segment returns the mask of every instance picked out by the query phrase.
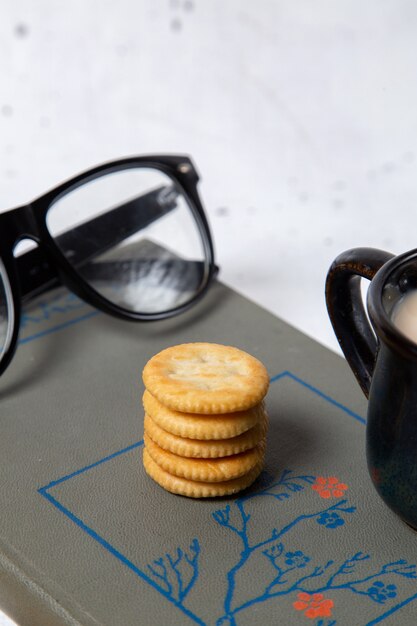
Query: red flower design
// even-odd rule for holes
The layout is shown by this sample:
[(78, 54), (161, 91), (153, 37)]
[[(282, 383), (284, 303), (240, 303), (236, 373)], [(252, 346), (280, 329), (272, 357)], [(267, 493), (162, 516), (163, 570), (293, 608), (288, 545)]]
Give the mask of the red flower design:
[(320, 593), (312, 594), (302, 592), (297, 595), (298, 600), (292, 604), (294, 608), (299, 611), (304, 611), (304, 615), (310, 619), (314, 619), (318, 617), (330, 617), (332, 613), (330, 613), (335, 603), (330, 599), (325, 599), (324, 595)]
[(319, 496), (323, 498), (340, 497), (344, 496), (344, 492), (349, 488), (346, 484), (339, 482), (339, 479), (335, 477), (318, 477), (315, 484), (312, 485), (312, 489), (318, 492)]

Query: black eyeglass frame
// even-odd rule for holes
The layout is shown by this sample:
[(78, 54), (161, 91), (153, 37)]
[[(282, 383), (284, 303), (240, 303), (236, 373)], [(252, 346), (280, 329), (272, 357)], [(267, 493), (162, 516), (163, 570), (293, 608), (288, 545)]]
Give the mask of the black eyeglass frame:
[[(127, 157), (96, 166), (70, 179), (29, 203), (0, 214), (0, 261), (3, 265), (10, 288), (11, 303), (13, 308), (12, 333), (0, 362), (0, 375), (5, 371), (15, 352), (17, 345), (20, 325), (22, 300), (37, 294), (59, 284), (63, 284), (84, 301), (98, 309), (121, 319), (146, 322), (166, 319), (182, 313), (189, 309), (203, 297), (218, 271), (214, 258), (214, 247), (208, 222), (197, 189), (199, 176), (193, 163), (189, 156), (161, 155)], [(169, 177), (188, 201), (199, 229), (206, 257), (207, 269), (199, 289), (194, 296), (184, 303), (166, 311), (154, 313), (141, 313), (128, 310), (106, 299), (85, 281), (65, 256), (48, 230), (46, 218), (49, 209), (53, 203), (61, 197), (86, 183), (104, 175), (137, 167), (158, 169)], [(40, 264), (39, 271), (42, 276), (41, 287), (31, 291), (31, 280), (24, 277), (22, 270), (25, 258), (31, 254), (31, 267), (36, 259)], [(18, 257), (14, 257), (14, 248), (22, 239), (31, 239), (37, 244), (37, 248)]]

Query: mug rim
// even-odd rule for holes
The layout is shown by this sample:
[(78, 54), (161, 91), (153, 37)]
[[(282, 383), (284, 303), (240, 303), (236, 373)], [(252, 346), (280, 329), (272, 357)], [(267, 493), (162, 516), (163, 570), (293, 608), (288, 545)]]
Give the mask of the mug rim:
[(391, 318), (386, 311), (382, 299), (383, 289), (389, 277), (393, 271), (413, 260), (417, 261), (417, 248), (411, 250), (394, 257), (388, 261), (379, 269), (371, 280), (367, 295), (367, 308), (369, 316), (378, 333), (378, 337), (396, 351), (401, 353), (404, 356), (412, 357), (417, 359), (417, 342), (413, 342), (394, 325)]

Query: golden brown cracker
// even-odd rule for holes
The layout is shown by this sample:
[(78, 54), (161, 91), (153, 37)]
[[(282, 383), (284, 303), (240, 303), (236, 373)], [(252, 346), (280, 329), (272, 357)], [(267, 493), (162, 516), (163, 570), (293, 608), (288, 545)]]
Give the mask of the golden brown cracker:
[(144, 437), (145, 446), (149, 454), (156, 463), (164, 470), (173, 475), (195, 481), (208, 482), (219, 482), (234, 479), (247, 473), (257, 465), (263, 461), (265, 450), (265, 440), (263, 440), (254, 448), (233, 456), (211, 459), (192, 458), (182, 457), (163, 449), (154, 442), (145, 432)]
[(263, 402), (250, 409), (228, 414), (219, 414), (211, 415), (184, 413), (171, 409), (163, 405), (146, 390), (143, 395), (143, 405), (146, 413), (164, 430), (181, 437), (203, 440), (208, 439), (224, 439), (235, 437), (252, 428), (266, 417), (265, 407)]
[(211, 343), (189, 343), (175, 346), (165, 349), (150, 359), (143, 370), (143, 381), (147, 390), (164, 405), (181, 412), (206, 414), (227, 413), (244, 410), (259, 404), (267, 393), (269, 382), (267, 370), (259, 360), (238, 348)]
[(180, 437), (162, 429), (151, 417), (145, 414), (144, 428), (146, 433), (155, 443), (163, 449), (183, 457), (202, 458), (213, 458), (224, 457), (234, 455), (255, 447), (261, 440), (265, 438), (267, 423), (266, 417), (251, 429), (235, 437), (226, 439), (202, 440)]
[(250, 486), (256, 480), (262, 469), (262, 464), (256, 466), (246, 474), (237, 478), (222, 482), (199, 482), (190, 480), (172, 475), (165, 471), (154, 461), (145, 448), (143, 451), (143, 462), (146, 473), (157, 483), (166, 490), (175, 494), (196, 498), (216, 497), (234, 494)]

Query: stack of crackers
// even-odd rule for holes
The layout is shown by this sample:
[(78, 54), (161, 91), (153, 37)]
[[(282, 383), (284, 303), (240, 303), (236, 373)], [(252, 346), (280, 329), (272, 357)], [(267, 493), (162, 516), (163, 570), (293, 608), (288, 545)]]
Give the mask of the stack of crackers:
[(264, 461), (268, 419), (263, 400), (268, 390), (269, 380), (267, 370), (260, 361), (243, 351), (233, 347), (208, 343), (190, 343), (167, 348), (150, 359), (143, 370), (144, 393), (143, 402), (145, 412), (143, 461), (146, 473), (169, 492), (197, 498), (229, 495), (248, 487), (261, 472)]

